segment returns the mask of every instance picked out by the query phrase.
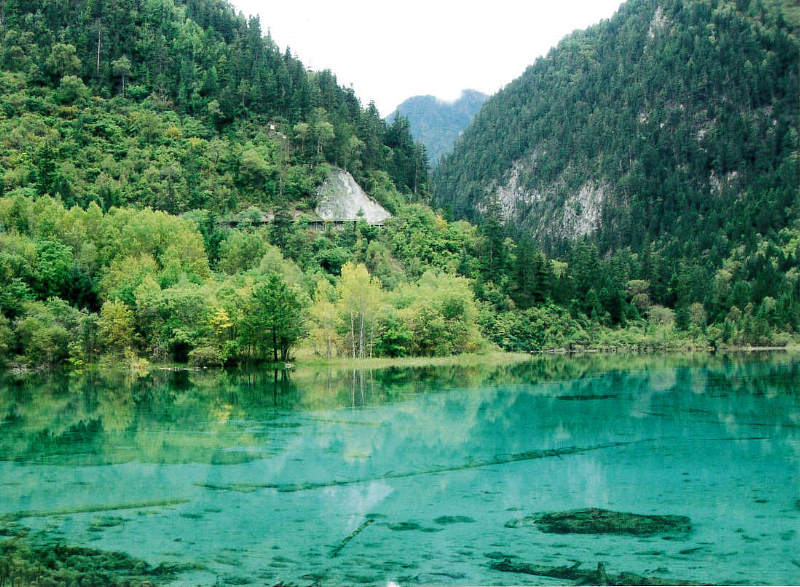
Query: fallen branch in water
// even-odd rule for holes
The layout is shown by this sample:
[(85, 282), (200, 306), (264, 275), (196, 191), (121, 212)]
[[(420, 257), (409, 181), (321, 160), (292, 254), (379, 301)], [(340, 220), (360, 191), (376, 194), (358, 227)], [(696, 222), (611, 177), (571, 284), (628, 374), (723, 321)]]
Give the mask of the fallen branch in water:
[(529, 451), (504, 455), (498, 455), (490, 459), (478, 459), (462, 465), (440, 467), (426, 470), (397, 473), (389, 473), (379, 476), (346, 480), (336, 480), (320, 482), (312, 482), (292, 484), (262, 484), (248, 483), (224, 484), (195, 484), (209, 489), (248, 492), (258, 489), (275, 489), (280, 492), (293, 492), (324, 488), (353, 485), (392, 479), (408, 478), (417, 476), (453, 472), (509, 463), (578, 454), (644, 442), (651, 442), (655, 439), (645, 439), (637, 441), (612, 442), (588, 447), (569, 447), (561, 449), (550, 449)]
[(570, 533), (589, 534), (627, 534), (643, 536), (670, 533), (688, 533), (691, 529), (691, 521), (687, 516), (665, 515), (649, 515), (610, 511), (598, 508), (585, 508), (560, 512), (541, 513), (511, 520), (504, 525), (508, 528), (517, 528), (525, 526), (537, 527), (541, 532), (564, 534)]
[(515, 563), (508, 558), (490, 565), (493, 570), (505, 572), (526, 574), (567, 580), (579, 585), (619, 585), (623, 586), (640, 585), (695, 585), (696, 583), (656, 577), (647, 577), (627, 572), (616, 574), (608, 574), (603, 563), (598, 563), (596, 570), (580, 569), (582, 563), (578, 562), (571, 566), (550, 566), (527, 563)]
[(367, 519), (361, 524), (352, 532), (339, 543), (331, 552), (331, 558), (337, 557), (343, 548), (354, 538), (371, 524), (375, 521), (372, 519)]
[(24, 510), (0, 515), (0, 521), (14, 521), (31, 517), (45, 517), (74, 514), (103, 512), (108, 511), (138, 509), (185, 504), (190, 501), (186, 499), (162, 499), (148, 501), (123, 503), (103, 505), (91, 505), (68, 507), (51, 510)]

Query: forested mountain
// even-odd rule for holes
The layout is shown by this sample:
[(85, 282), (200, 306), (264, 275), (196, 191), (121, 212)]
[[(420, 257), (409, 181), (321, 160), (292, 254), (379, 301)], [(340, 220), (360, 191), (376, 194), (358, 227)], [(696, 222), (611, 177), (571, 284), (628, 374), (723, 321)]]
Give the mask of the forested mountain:
[(650, 300), (678, 309), (696, 301), (719, 317), (733, 307), (739, 310), (798, 299), (798, 233), (800, 218), (798, 73), (800, 44), (784, 16), (796, 17), (792, 3), (749, 0), (630, 0), (611, 19), (568, 37), (487, 103), (434, 173), (435, 201), (455, 216), (473, 219), (501, 217), (515, 237), (531, 238), (552, 253), (570, 259), (577, 247), (593, 247), (602, 258), (633, 261), (631, 276), (648, 284)]
[(756, 0), (631, 0), (610, 20), (569, 37), (488, 102), (436, 174), (436, 199), (456, 214), (473, 217), (495, 197), (509, 219), (556, 251), (561, 240), (592, 233), (602, 253), (630, 246), (638, 250), (651, 241), (678, 235), (690, 256), (714, 249), (716, 259), (747, 238), (785, 227), (797, 216), (798, 43), (779, 11)]
[(567, 38), (488, 103), (436, 174), (437, 200), (458, 214), (474, 215), (488, 199), (496, 197), (511, 219), (554, 247), (559, 240), (596, 232), (602, 252), (630, 245), (639, 248), (651, 239), (692, 230), (704, 238), (694, 246), (700, 251), (714, 247), (718, 238), (738, 239), (741, 234), (764, 233), (787, 225), (797, 190), (798, 46), (779, 10), (766, 8), (760, 1), (692, 0), (631, 0), (610, 20)]
[[(259, 22), (236, 14), (224, 0), (3, 0), (0, 7), (0, 363), (13, 368), (65, 365), (79, 371), (103, 354), (135, 364), (142, 359), (221, 365), (253, 360), (286, 360), (296, 345), (322, 356), (439, 355), (489, 348), (530, 351), (572, 345), (671, 348), (712, 344), (786, 344), (796, 340), (800, 322), (800, 229), (797, 225), (797, 43), (770, 5), (693, 2), (630, 2), (613, 20), (573, 37), (486, 104), (437, 175), (438, 199), (450, 212), (480, 218), (479, 225), (452, 219), (431, 209), (425, 148), (412, 140), (406, 117), (386, 123), (372, 104), (366, 107), (329, 72), (312, 72), (262, 34)], [(528, 204), (571, 198), (575, 188), (603, 187), (600, 229), (572, 244), (559, 233), (534, 231), (538, 242), (502, 219), (510, 214), (531, 228), (535, 216), (509, 198), (485, 197), (512, 177), (520, 193), (536, 188), (546, 197)], [(344, 168), (394, 216), (372, 227), (362, 219), (341, 230), (314, 222), (318, 187), (334, 168)], [(741, 70), (735, 66), (742, 51), (749, 57)], [(578, 201), (571, 207), (576, 218), (584, 215)]]
[(399, 105), (394, 112), (387, 117), (387, 121), (394, 121), (399, 116), (407, 118), (412, 137), (425, 145), (430, 162), (437, 162), (445, 153), (449, 152), (460, 134), (469, 124), (488, 96), (475, 90), (464, 90), (459, 98), (452, 102), (442, 101), (431, 95), (411, 97)]
[(425, 191), (426, 164), (422, 147), (414, 144), (404, 125), (385, 125), (373, 104), (363, 109), (352, 90), (340, 87), (331, 71), (312, 73), (261, 33), (259, 20), (238, 15), (225, 0), (4, 0), (0, 6), (0, 66), (3, 70), (0, 88), (4, 95), (2, 133), (9, 143), (0, 156), (5, 191), (27, 186), (41, 194), (60, 195), (66, 204), (96, 202), (106, 209), (113, 204), (151, 205), (173, 212), (208, 206), (219, 212), (251, 203), (272, 206), (278, 194), (299, 201), (311, 194), (309, 167), (324, 161), (348, 168), (361, 183), (380, 182), (383, 171), (402, 192)]

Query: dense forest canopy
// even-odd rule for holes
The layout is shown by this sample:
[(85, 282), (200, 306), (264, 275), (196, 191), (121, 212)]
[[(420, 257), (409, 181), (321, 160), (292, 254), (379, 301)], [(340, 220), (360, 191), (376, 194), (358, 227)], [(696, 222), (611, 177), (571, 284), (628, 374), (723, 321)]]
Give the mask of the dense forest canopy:
[(752, 243), (756, 235), (786, 227), (797, 217), (798, 155), (798, 71), (800, 47), (780, 12), (757, 0), (735, 2), (726, 0), (641, 0), (625, 3), (611, 20), (570, 36), (489, 101), (436, 174), (436, 200), (459, 216), (478, 217), (486, 202), (516, 169), (520, 191), (527, 195), (505, 203), (512, 222), (546, 240), (550, 250), (560, 250), (569, 234), (541, 225), (549, 209), (577, 203), (572, 196), (590, 181), (607, 187), (595, 236), (602, 254), (629, 246), (638, 251), (654, 240), (670, 241), (671, 235), (693, 232), (699, 240), (684, 243), (686, 257), (711, 250), (718, 260), (743, 240)]
[[(0, 8), (0, 362), (16, 368), (66, 364), (79, 371), (102, 354), (213, 366), (252, 360), (287, 360), (298, 346), (324, 357), (442, 355), (493, 348), (529, 351), (574, 345), (670, 348), (692, 345), (792, 342), (800, 326), (800, 228), (797, 224), (797, 110), (788, 93), (797, 89), (796, 41), (776, 12), (753, 3), (672, 2), (663, 9), (678, 39), (696, 39), (703, 17), (717, 18), (713, 36), (729, 52), (709, 54), (696, 66), (706, 81), (688, 89), (687, 118), (705, 101), (725, 127), (707, 129), (701, 146), (667, 157), (682, 126), (661, 126), (660, 116), (684, 116), (662, 106), (677, 77), (651, 54), (640, 84), (628, 88), (628, 102), (609, 102), (630, 79), (619, 59), (651, 16), (648, 1), (627, 3), (613, 21), (572, 37), (488, 103), (437, 175), (437, 196), (445, 211), (432, 210), (425, 148), (413, 141), (405, 117), (384, 123), (373, 104), (363, 107), (350, 89), (340, 87), (331, 71), (313, 72), (263, 35), (260, 22), (240, 16), (223, 0), (5, 0)], [(603, 211), (605, 231), (569, 243), (537, 238), (507, 222), (507, 210), (491, 198), (479, 206), (484, 178), (491, 180), (524, 153), (533, 128), (555, 155), (522, 179), (531, 184), (591, 171), (618, 186)], [(318, 186), (336, 166), (347, 170), (394, 215), (380, 228), (359, 220), (343, 228), (314, 225)], [(724, 179), (737, 169), (741, 190), (723, 185), (717, 199), (702, 205), (698, 183), (673, 183), (701, 167)], [(740, 46), (754, 53), (749, 85), (717, 93)], [(648, 121), (631, 142), (629, 116), (641, 88), (648, 88)], [(470, 213), (478, 225), (448, 217)], [(550, 84), (528, 84), (544, 71)], [(647, 186), (672, 186), (657, 197)], [(562, 102), (535, 101), (555, 94)], [(625, 223), (638, 213), (646, 222)]]
[(798, 11), (791, 3), (748, 0), (633, 0), (624, 4), (613, 18), (569, 37), (486, 103), (451, 153), (434, 171), (435, 201), (455, 215), (479, 222), (498, 212), (516, 238), (530, 234), (550, 253), (569, 258), (583, 246), (595, 247), (603, 259), (636, 259), (639, 265), (633, 276), (648, 283), (650, 300), (676, 309), (699, 301), (716, 321), (732, 307), (758, 306), (767, 298), (794, 304), (798, 297), (797, 237), (800, 226), (800, 147), (798, 143), (800, 52), (796, 27), (787, 24), (786, 17), (797, 23)]
[[(282, 52), (269, 37), (263, 37), (258, 19), (240, 16), (223, 0), (24, 1), (6, 0), (0, 10), (2, 86), (7, 133), (18, 136), (17, 146), (28, 150), (25, 162), (3, 160), (3, 167), (17, 172), (3, 181), (5, 190), (28, 185), (35, 174), (38, 193), (60, 194), (65, 203), (96, 201), (105, 208), (112, 204), (150, 205), (174, 212), (205, 206), (220, 211), (239, 208), (245, 203), (273, 204), (277, 193), (300, 201), (314, 190), (302, 181), (311, 175), (307, 168), (323, 160), (349, 169), (359, 181), (369, 184), (385, 172), (400, 191), (424, 193), (427, 176), (424, 149), (413, 142), (402, 120), (387, 126), (372, 103), (364, 109), (352, 90), (340, 87), (331, 71), (310, 72), (287, 50)], [(42, 102), (48, 90), (54, 90), (53, 105)], [(61, 160), (74, 163), (68, 174), (60, 169)], [(42, 141), (23, 143), (32, 134)]]

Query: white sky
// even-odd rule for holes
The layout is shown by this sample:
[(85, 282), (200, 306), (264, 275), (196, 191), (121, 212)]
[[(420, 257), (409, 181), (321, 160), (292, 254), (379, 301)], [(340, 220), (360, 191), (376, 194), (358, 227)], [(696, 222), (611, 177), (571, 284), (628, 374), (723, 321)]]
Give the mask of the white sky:
[(455, 99), (468, 87), (491, 95), (517, 77), (539, 56), (543, 55), (567, 34), (610, 17), (621, 4), (620, 0), (405, 0), (399, 3), (378, 0), (232, 0), (233, 6), (247, 15), (259, 14), (264, 35), (268, 29), (281, 49), (288, 47), (308, 67), (315, 70), (331, 69), (342, 86), (352, 86), (364, 105), (373, 100), (384, 117), (409, 96), (430, 94), (449, 101)]

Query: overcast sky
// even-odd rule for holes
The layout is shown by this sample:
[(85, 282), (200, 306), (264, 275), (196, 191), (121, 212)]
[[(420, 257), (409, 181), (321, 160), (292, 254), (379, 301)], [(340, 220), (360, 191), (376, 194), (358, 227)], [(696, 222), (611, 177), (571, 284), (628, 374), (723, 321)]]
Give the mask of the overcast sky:
[(288, 47), (311, 70), (331, 69), (343, 86), (352, 86), (364, 105), (374, 100), (382, 115), (387, 115), (400, 103), (410, 96), (430, 94), (446, 100), (456, 99), (463, 89), (472, 88), (491, 95), (518, 76), (539, 56), (544, 54), (564, 36), (611, 16), (621, 4), (621, 0), (406, 0), (397, 3), (373, 0), (232, 0), (235, 7), (247, 15), (259, 14), (264, 34), (269, 30), (281, 49)]

